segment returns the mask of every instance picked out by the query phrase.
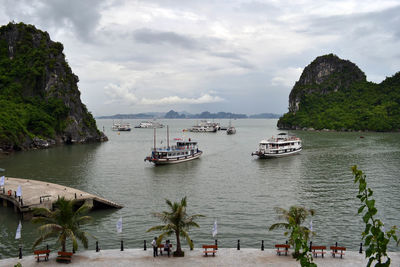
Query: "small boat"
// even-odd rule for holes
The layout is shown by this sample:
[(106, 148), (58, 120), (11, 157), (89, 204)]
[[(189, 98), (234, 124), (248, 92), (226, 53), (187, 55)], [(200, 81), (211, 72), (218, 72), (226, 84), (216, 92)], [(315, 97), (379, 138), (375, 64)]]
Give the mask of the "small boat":
[(168, 125), (167, 128), (167, 147), (156, 147), (156, 130), (154, 127), (154, 145), (151, 155), (145, 158), (144, 161), (148, 161), (157, 165), (162, 165), (179, 163), (197, 159), (204, 153), (200, 150), (199, 151), (197, 142), (190, 140), (192, 139), (185, 140), (181, 138), (175, 138), (174, 141), (176, 142), (175, 145), (170, 146), (169, 141), (169, 136)]
[(131, 131), (131, 128), (129, 123), (116, 122), (116, 123), (113, 122), (112, 130), (115, 131)]
[(219, 124), (211, 122), (204, 120), (201, 121), (201, 122), (191, 128), (187, 129), (191, 132), (217, 132), (217, 131), (219, 128)]
[(260, 141), (259, 145), (259, 149), (251, 154), (252, 156), (255, 155), (261, 158), (271, 158), (282, 157), (290, 155), (298, 154), (302, 149), (302, 142), (300, 138), (294, 136), (290, 136), (285, 133), (279, 133), (276, 138), (272, 137), (269, 139)]
[(236, 134), (236, 130), (235, 127), (231, 126), (227, 128), (226, 133), (229, 135)]
[(231, 125), (231, 121), (229, 121), (229, 125), (226, 131), (227, 134), (229, 135), (236, 134), (236, 128)]
[(144, 121), (140, 122), (140, 124), (134, 127), (137, 128), (163, 128), (164, 126), (164, 125), (160, 123), (155, 121), (155, 120), (151, 121)]

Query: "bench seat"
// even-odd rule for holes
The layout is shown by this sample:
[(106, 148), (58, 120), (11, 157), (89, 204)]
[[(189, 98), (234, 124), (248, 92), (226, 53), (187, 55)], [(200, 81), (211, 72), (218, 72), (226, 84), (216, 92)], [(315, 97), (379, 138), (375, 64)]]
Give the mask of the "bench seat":
[(290, 245), (288, 244), (276, 244), (275, 246), (277, 254), (277, 255), (281, 256), (281, 253), (284, 253), (286, 257), (287, 256), (289, 251)]
[(70, 262), (71, 262), (72, 257), (73, 253), (71, 252), (67, 252), (59, 251), (57, 256), (56, 261), (64, 261), (69, 263)]
[(204, 249), (203, 254), (204, 252), (204, 256), (208, 256), (208, 254), (213, 254), (214, 257), (216, 252), (217, 254), (217, 249), (218, 249), (217, 245), (203, 245), (202, 248)]
[(332, 246), (330, 247), (332, 256), (333, 257), (337, 256), (335, 255), (340, 255), (341, 259), (342, 258), (344, 254), (345, 255), (346, 248), (344, 247)]
[(45, 259), (43, 260), (48, 261), (49, 253), (50, 255), (50, 250), (35, 250), (34, 253), (36, 255), (35, 260), (36, 258), (39, 263), (40, 259)]
[(311, 249), (313, 256), (318, 257), (319, 253), (322, 257), (323, 259), (324, 255), (325, 253), (326, 255), (326, 251), (323, 250), (326, 250), (326, 246), (311, 246)]

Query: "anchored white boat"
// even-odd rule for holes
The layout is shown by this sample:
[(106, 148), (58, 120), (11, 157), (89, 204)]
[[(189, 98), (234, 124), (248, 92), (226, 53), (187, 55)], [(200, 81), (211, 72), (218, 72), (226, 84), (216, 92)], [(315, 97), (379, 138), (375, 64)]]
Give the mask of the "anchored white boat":
[(171, 146), (169, 144), (169, 138), (168, 125), (167, 128), (167, 147), (162, 147), (156, 148), (156, 130), (154, 127), (154, 146), (151, 155), (145, 158), (144, 161), (148, 161), (157, 165), (173, 164), (178, 163), (184, 162), (199, 158), (203, 153), (200, 149), (199, 151), (197, 142), (190, 140), (192, 139), (185, 140), (181, 138), (175, 138), (176, 144)]
[(138, 125), (134, 127), (137, 128), (163, 128), (164, 126), (164, 125), (158, 122), (154, 121), (143, 121)]
[(114, 124), (113, 122), (112, 130), (115, 131), (131, 131), (131, 128), (129, 123), (115, 122)]
[(255, 155), (261, 158), (273, 158), (280, 157), (297, 154), (302, 150), (302, 143), (301, 139), (295, 136), (290, 136), (285, 133), (279, 133), (277, 137), (272, 137), (269, 139), (260, 141), (259, 145), (259, 149), (251, 154), (252, 156)]
[(188, 130), (191, 132), (217, 132), (217, 131), (219, 128), (220, 127), (218, 123), (215, 123), (204, 120), (202, 120), (202, 121)]

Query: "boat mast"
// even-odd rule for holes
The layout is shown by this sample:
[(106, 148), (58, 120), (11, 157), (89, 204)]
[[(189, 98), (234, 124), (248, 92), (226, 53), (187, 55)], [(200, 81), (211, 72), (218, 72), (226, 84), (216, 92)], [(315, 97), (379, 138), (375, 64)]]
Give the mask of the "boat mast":
[(153, 151), (156, 151), (156, 129), (154, 126), (154, 147)]
[(167, 124), (167, 144), (168, 150), (170, 148), (169, 141), (169, 127)]

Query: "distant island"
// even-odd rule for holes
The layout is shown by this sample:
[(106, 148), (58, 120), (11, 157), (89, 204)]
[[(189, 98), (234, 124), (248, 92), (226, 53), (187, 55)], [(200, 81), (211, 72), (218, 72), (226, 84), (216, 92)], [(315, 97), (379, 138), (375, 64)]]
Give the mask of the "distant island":
[(205, 111), (199, 114), (192, 114), (185, 112), (179, 113), (173, 110), (171, 110), (166, 113), (149, 113), (127, 114), (118, 114), (107, 116), (99, 116), (95, 118), (102, 119), (153, 119), (157, 118), (172, 119), (245, 119), (249, 118), (256, 119), (265, 119), (278, 118), (282, 116), (279, 114), (269, 113), (253, 114), (255, 115), (237, 114), (228, 112), (224, 112), (212, 113)]
[(0, 152), (9, 152), (19, 150), (26, 150), (38, 148), (45, 148), (53, 145), (65, 143), (69, 144), (106, 141), (107, 137), (97, 129), (96, 122), (92, 115), (81, 101), (80, 94), (77, 84), (79, 79), (73, 72), (65, 59), (63, 44), (51, 40), (48, 33), (37, 29), (32, 25), (27, 25), (23, 23), (10, 23), (0, 28)]
[(318, 57), (305, 68), (299, 79), (295, 84), (289, 96), (289, 111), (278, 120), (277, 126), (281, 129), (333, 130), (338, 131), (400, 131), (400, 71), (391, 77), (387, 78), (379, 84), (366, 81), (366, 75), (355, 64), (347, 60), (343, 60), (332, 54)]

